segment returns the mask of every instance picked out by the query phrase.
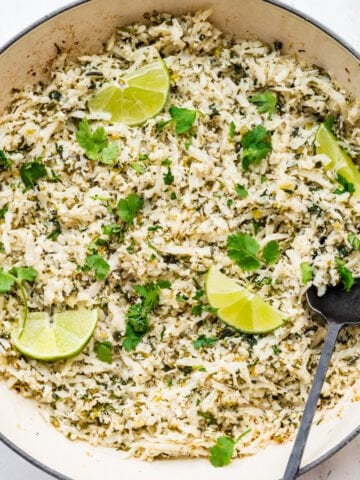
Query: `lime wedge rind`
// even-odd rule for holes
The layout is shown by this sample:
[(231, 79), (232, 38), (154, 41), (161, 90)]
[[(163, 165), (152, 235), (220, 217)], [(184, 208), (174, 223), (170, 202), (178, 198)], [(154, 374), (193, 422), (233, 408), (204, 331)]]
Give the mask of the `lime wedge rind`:
[(269, 333), (284, 325), (287, 321), (284, 314), (273, 307), (259, 296), (242, 287), (234, 280), (226, 276), (213, 266), (209, 270), (206, 281), (206, 292), (208, 300), (211, 306), (218, 309), (217, 312), (218, 317), (227, 324), (242, 332), (250, 334), (264, 334)]
[(28, 357), (38, 360), (49, 361), (53, 361), (72, 357), (81, 352), (88, 342), (93, 334), (97, 322), (98, 314), (97, 310), (78, 310), (74, 311), (66, 311), (54, 315), (52, 324), (51, 325), (49, 315), (45, 312), (30, 313), (22, 331), (18, 337), (14, 342), (15, 347), (23, 354)]

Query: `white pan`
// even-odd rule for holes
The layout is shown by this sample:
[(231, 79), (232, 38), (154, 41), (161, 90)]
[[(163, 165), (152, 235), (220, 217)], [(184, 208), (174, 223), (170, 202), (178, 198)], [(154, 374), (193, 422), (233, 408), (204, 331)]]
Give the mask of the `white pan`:
[[(285, 51), (296, 52), (300, 57), (323, 67), (356, 96), (360, 97), (360, 78), (359, 55), (329, 30), (301, 14), (270, 1), (260, 0), (85, 0), (74, 4), (43, 19), (20, 34), (0, 51), (0, 110), (5, 106), (11, 89), (30, 82), (35, 82), (45, 77), (57, 52), (56, 44), (74, 54), (96, 52), (111, 33), (114, 27), (141, 19), (143, 14), (155, 10), (177, 13), (213, 7), (212, 21), (224, 31), (232, 32), (246, 38), (256, 38), (269, 42), (277, 40), (283, 42)], [(81, 442), (71, 442), (46, 423), (41, 417), (36, 403), (22, 398), (0, 381), (0, 439), (30, 462), (59, 479), (87, 480), (114, 479), (148, 480), (219, 479), (225, 477), (235, 479), (262, 480), (278, 480), (282, 475), (292, 444), (271, 447), (252, 457), (236, 461), (224, 469), (214, 469), (207, 459), (197, 460), (192, 459), (164, 460), (147, 463), (134, 459), (125, 459), (122, 453), (112, 449), (95, 448)], [(304, 455), (302, 473), (328, 458), (354, 438), (360, 431), (360, 402), (349, 404), (344, 403), (342, 416), (330, 418), (312, 429), (307, 448)]]

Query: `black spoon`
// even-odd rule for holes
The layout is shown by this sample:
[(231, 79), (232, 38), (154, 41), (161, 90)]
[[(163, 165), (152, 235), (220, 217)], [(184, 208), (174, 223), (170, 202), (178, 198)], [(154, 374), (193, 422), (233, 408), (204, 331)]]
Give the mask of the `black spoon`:
[(317, 297), (317, 289), (314, 287), (309, 288), (306, 294), (307, 301), (309, 305), (313, 310), (321, 315), (328, 322), (328, 332), (323, 347), (320, 359), (313, 382), (305, 407), (303, 415), (296, 438), (286, 469), (283, 480), (293, 480), (297, 477), (301, 461), (318, 401), (338, 335), (343, 326), (360, 324), (360, 278), (354, 284), (350, 292), (346, 292), (342, 286), (328, 287), (325, 294), (321, 297)]

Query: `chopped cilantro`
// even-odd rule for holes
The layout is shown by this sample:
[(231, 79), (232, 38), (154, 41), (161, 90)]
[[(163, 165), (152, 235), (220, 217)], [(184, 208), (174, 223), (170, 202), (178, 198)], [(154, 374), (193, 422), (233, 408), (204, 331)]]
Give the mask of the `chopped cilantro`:
[(236, 131), (236, 126), (234, 122), (235, 121), (231, 121), (229, 127), (229, 136), (232, 140), (234, 138)]
[(196, 290), (195, 294), (193, 295), (192, 299), (197, 300), (201, 299), (204, 295), (205, 291), (203, 290)]
[(206, 337), (206, 336), (202, 334), (203, 335), (199, 335), (197, 339), (192, 342), (194, 348), (198, 350), (204, 347), (211, 346), (212, 346), (218, 342), (216, 341), (220, 340), (216, 337)]
[(190, 138), (186, 139), (184, 143), (184, 146), (186, 150), (188, 150), (191, 144), (192, 140), (191, 136)]
[(130, 163), (130, 167), (136, 172), (141, 174), (145, 172), (146, 171), (146, 167), (140, 162), (132, 162), (134, 163)]
[(234, 451), (235, 446), (240, 440), (245, 435), (251, 431), (248, 429), (236, 439), (234, 440), (226, 436), (222, 436), (218, 437), (214, 446), (210, 448), (210, 456), (209, 458), (212, 465), (216, 467), (222, 467), (230, 464)]
[(6, 156), (4, 151), (0, 149), (0, 171), (2, 170), (6, 170), (10, 169), (12, 163)]
[(274, 354), (276, 355), (280, 355), (282, 352), (282, 350), (275, 345), (272, 345), (272, 349)]
[(276, 107), (277, 102), (277, 98), (276, 94), (268, 90), (267, 91), (261, 92), (254, 95), (249, 98), (249, 101), (255, 105), (259, 113), (268, 113), (269, 118), (271, 119)]
[(103, 225), (102, 230), (103, 234), (111, 236), (120, 234), (122, 232), (122, 228), (119, 224), (115, 223), (113, 223), (109, 224)]
[(52, 220), (53, 225), (54, 223), (54, 227), (53, 231), (48, 234), (46, 238), (51, 240), (55, 241), (61, 233), (62, 232), (60, 223), (55, 219), (56, 220)]
[(337, 174), (336, 178), (337, 182), (341, 185), (341, 188), (337, 188), (334, 192), (334, 193), (339, 195), (345, 193), (349, 193), (351, 194), (355, 192), (355, 188), (353, 183), (347, 181), (347, 179), (340, 174)]
[(174, 179), (170, 166), (171, 165), (171, 161), (168, 159), (167, 159), (162, 162), (162, 165), (167, 167), (167, 171), (163, 176), (163, 178), (165, 185), (170, 185), (173, 183)]
[(142, 161), (144, 161), (149, 159), (149, 155), (147, 154), (140, 154), (139, 156), (139, 160)]
[(171, 122), (171, 118), (170, 120), (162, 120), (156, 123), (155, 127), (158, 132), (161, 132), (164, 128), (167, 125)]
[(242, 165), (244, 170), (248, 170), (248, 169), (251, 164), (258, 165), (260, 161), (264, 158), (272, 151), (271, 134), (267, 131), (263, 125), (258, 125), (244, 135), (241, 140), (241, 144), (243, 149), (242, 156)]
[(148, 231), (156, 231), (160, 229), (162, 229), (164, 228), (160, 225), (153, 225), (155, 226), (150, 226), (148, 227)]
[(97, 253), (94, 253), (87, 256), (85, 260), (85, 263), (82, 269), (85, 273), (93, 269), (95, 277), (98, 280), (104, 280), (110, 270), (110, 266), (107, 262), (102, 256)]
[(228, 207), (231, 207), (233, 204), (233, 200), (232, 199), (228, 199), (226, 203)]
[(246, 198), (248, 196), (248, 192), (242, 185), (238, 184), (235, 185), (235, 190), (237, 194), (240, 198)]
[(198, 415), (204, 418), (209, 426), (213, 425), (217, 425), (217, 420), (214, 415), (209, 412), (204, 412), (200, 410), (197, 411)]
[(171, 192), (170, 196), (171, 200), (176, 200), (177, 198), (176, 192)]
[(160, 281), (156, 283), (151, 282), (144, 285), (135, 285), (134, 289), (140, 300), (129, 307), (126, 318), (127, 321), (126, 326), (125, 337), (123, 343), (124, 349), (129, 352), (135, 348), (140, 342), (143, 336), (149, 331), (150, 327), (148, 315), (159, 303), (160, 299), (160, 290), (166, 288), (170, 288), (170, 283), (166, 281)]
[(343, 259), (337, 258), (336, 261), (336, 267), (341, 279), (344, 286), (345, 291), (348, 292), (350, 291), (355, 281), (352, 272), (345, 266), (345, 262)]
[(0, 294), (4, 294), (9, 292), (14, 285), (16, 285), (20, 292), (24, 307), (23, 316), (23, 322), (22, 326), (24, 326), (27, 318), (28, 312), (28, 307), (27, 292), (24, 286), (24, 282), (33, 283), (38, 275), (37, 271), (32, 267), (13, 267), (7, 273), (0, 267)]
[(6, 213), (8, 210), (8, 206), (9, 204), (8, 203), (4, 205), (0, 210), (0, 219), (3, 219), (4, 218)]
[(20, 170), (20, 176), (25, 186), (26, 190), (33, 188), (36, 184), (38, 180), (47, 176), (47, 171), (44, 165), (39, 158), (35, 160), (21, 165)]
[(119, 147), (115, 142), (109, 143), (104, 127), (99, 127), (94, 131), (91, 130), (87, 119), (83, 119), (79, 124), (79, 128), (76, 133), (76, 138), (79, 144), (84, 150), (87, 157), (92, 160), (107, 164), (112, 164), (119, 154)]
[(98, 359), (103, 362), (110, 364), (112, 363), (112, 343), (108, 341), (105, 341), (101, 342), (96, 342), (94, 346), (94, 351)]
[(125, 199), (120, 199), (117, 205), (117, 214), (122, 221), (128, 225), (132, 225), (136, 216), (143, 206), (144, 202), (142, 198), (136, 194), (131, 193)]
[(300, 265), (301, 272), (302, 278), (302, 283), (305, 285), (313, 279), (313, 270), (311, 265), (307, 262), (302, 262)]
[(188, 297), (184, 295), (180, 294), (176, 294), (176, 301), (181, 303), (182, 302), (186, 302), (188, 299)]
[[(350, 233), (347, 238), (350, 244), (354, 250), (359, 251), (360, 251), (360, 238), (355, 235), (356, 234)], [(1, 219), (1, 215), (0, 217)]]
[(175, 123), (175, 130), (177, 134), (183, 134), (189, 131), (192, 127), (196, 119), (197, 114), (197, 110), (193, 110), (185, 108), (180, 108), (172, 105), (169, 109), (170, 116)]
[(280, 250), (279, 245), (274, 239), (266, 244), (262, 252), (262, 256), (266, 264), (269, 265), (276, 263), (280, 255)]

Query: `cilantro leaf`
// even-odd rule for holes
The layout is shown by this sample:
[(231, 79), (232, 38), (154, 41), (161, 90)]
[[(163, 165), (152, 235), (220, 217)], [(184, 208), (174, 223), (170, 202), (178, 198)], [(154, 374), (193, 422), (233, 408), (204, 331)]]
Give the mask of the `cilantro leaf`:
[(122, 231), (122, 230), (121, 226), (115, 223), (111, 223), (113, 224), (107, 224), (102, 227), (102, 232), (106, 235), (107, 235), (111, 236), (120, 234)]
[(87, 119), (83, 119), (79, 124), (79, 127), (76, 133), (76, 138), (80, 146), (85, 150), (85, 154), (89, 159), (106, 164), (111, 164), (119, 156), (119, 150), (118, 146), (115, 142), (109, 143), (104, 127), (99, 127), (94, 131), (91, 130)]
[(243, 234), (239, 232), (228, 236), (227, 241), (227, 250), (228, 256), (238, 264), (243, 270), (250, 271), (256, 270), (260, 267), (260, 263), (256, 256), (259, 250), (259, 244), (254, 238), (247, 234)]
[(337, 258), (336, 261), (336, 267), (341, 279), (344, 286), (345, 291), (348, 292), (350, 291), (355, 281), (355, 280), (352, 273), (345, 265), (345, 263), (343, 259)]
[(235, 121), (231, 121), (229, 127), (229, 136), (231, 139), (234, 138), (236, 131), (236, 126), (234, 122)]
[(108, 341), (105, 341), (101, 342), (96, 342), (94, 346), (94, 351), (98, 359), (103, 362), (110, 364), (112, 363), (112, 343)]
[(35, 280), (38, 274), (38, 272), (32, 267), (14, 267), (9, 270), (9, 273), (15, 277), (20, 282), (27, 281), (31, 283)]
[(140, 300), (129, 307), (126, 317), (127, 322), (123, 344), (124, 349), (129, 352), (135, 348), (140, 342), (143, 336), (149, 331), (150, 327), (148, 315), (159, 303), (160, 299), (160, 290), (166, 288), (170, 288), (171, 284), (169, 282), (160, 280), (156, 283), (152, 282), (144, 285), (135, 285), (134, 290), (138, 295)]
[(141, 174), (145, 172), (146, 170), (145, 166), (144, 165), (141, 161), (137, 161), (139, 162), (134, 162), (130, 164), (130, 167), (136, 172)]
[(268, 112), (270, 120), (276, 108), (277, 98), (276, 94), (268, 90), (267, 91), (261, 92), (254, 95), (249, 98), (249, 101), (255, 105), (259, 113), (264, 113)]
[(177, 134), (181, 134), (185, 133), (191, 129), (196, 119), (197, 114), (197, 110), (193, 110), (185, 108), (180, 108), (172, 105), (169, 109), (170, 116), (175, 123), (175, 130)]
[(235, 441), (230, 438), (226, 436), (221, 436), (216, 440), (216, 444), (210, 448), (210, 461), (213, 466), (218, 467), (222, 467), (230, 464), (233, 454), (235, 446)]
[(278, 243), (274, 240), (272, 240), (266, 244), (262, 252), (262, 256), (264, 260), (267, 265), (271, 265), (275, 263), (278, 259), (280, 255), (280, 248)]
[(20, 175), (21, 179), (25, 186), (27, 190), (34, 187), (39, 179), (43, 178), (47, 176), (47, 171), (43, 163), (38, 159), (21, 165), (20, 170)]
[(206, 336), (202, 334), (203, 335), (199, 335), (197, 339), (192, 342), (194, 348), (198, 350), (204, 347), (211, 346), (215, 344), (216, 344), (219, 339), (216, 337), (206, 337)]
[(174, 179), (170, 166), (171, 165), (171, 161), (168, 159), (167, 159), (162, 162), (162, 165), (168, 167), (167, 173), (163, 175), (163, 178), (165, 185), (170, 185), (173, 183)]
[(171, 122), (171, 118), (170, 120), (162, 120), (158, 122), (157, 122), (155, 126), (157, 131), (160, 132), (164, 129), (166, 125), (167, 125)]
[(0, 149), (0, 171), (10, 169), (10, 168), (12, 164), (11, 160), (8, 159), (4, 151)]
[(235, 185), (235, 190), (237, 194), (240, 198), (246, 198), (248, 196), (248, 192), (242, 185), (238, 184)]
[(210, 448), (210, 454), (209, 458), (212, 465), (216, 467), (222, 467), (230, 464), (234, 451), (235, 446), (240, 440), (245, 435), (250, 432), (250, 428), (243, 433), (235, 440), (232, 439), (226, 436), (222, 436), (218, 437), (215, 445)]
[(133, 224), (134, 219), (143, 206), (144, 202), (142, 198), (136, 194), (130, 194), (124, 199), (119, 200), (117, 207), (117, 214), (122, 221), (129, 225)]
[(198, 410), (197, 414), (205, 419), (207, 423), (207, 425), (217, 425), (217, 420), (214, 416), (214, 415), (209, 412), (204, 412), (200, 410)]
[(53, 231), (48, 234), (46, 238), (54, 241), (57, 240), (58, 236), (60, 235), (62, 231), (60, 223), (55, 219), (51, 221), (53, 222), (55, 229), (54, 227)]
[(86, 257), (84, 267), (83, 265), (82, 270), (86, 272), (93, 270), (96, 280), (104, 280), (110, 270), (110, 266), (107, 262), (102, 256), (97, 253), (93, 253)]
[(360, 251), (360, 238), (355, 235), (356, 234), (350, 233), (347, 238), (350, 244), (354, 250), (359, 251)]
[(258, 125), (244, 135), (241, 140), (241, 144), (243, 148), (242, 157), (242, 165), (244, 170), (248, 170), (248, 169), (251, 164), (258, 165), (260, 161), (264, 158), (271, 152), (272, 148), (271, 137), (269, 132), (262, 125)]
[(337, 174), (336, 178), (337, 182), (341, 185), (341, 188), (337, 188), (334, 192), (334, 193), (339, 195), (347, 192), (351, 194), (355, 192), (355, 188), (353, 183), (347, 181), (347, 179), (340, 174)]
[(8, 206), (9, 204), (8, 203), (4, 205), (0, 210), (0, 219), (3, 219), (4, 218), (6, 213), (8, 210)]
[(16, 280), (13, 275), (10, 274), (6, 272), (1, 268), (0, 269), (0, 294), (3, 294), (8, 292), (13, 286), (16, 281)]
[(305, 285), (313, 279), (313, 270), (311, 265), (307, 262), (302, 262), (300, 265), (301, 272), (302, 276), (302, 283)]

